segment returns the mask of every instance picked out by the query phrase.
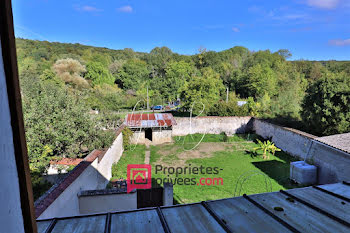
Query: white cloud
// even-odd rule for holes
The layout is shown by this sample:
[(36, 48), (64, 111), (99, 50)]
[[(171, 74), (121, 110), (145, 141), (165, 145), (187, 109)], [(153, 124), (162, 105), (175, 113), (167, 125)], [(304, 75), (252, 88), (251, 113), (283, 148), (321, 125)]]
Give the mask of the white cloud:
[(102, 10), (91, 6), (83, 6), (82, 9), (84, 11), (93, 12), (100, 11)]
[(307, 0), (306, 4), (307, 3), (310, 6), (325, 9), (333, 9), (337, 7), (339, 5), (340, 1), (341, 0)]
[(103, 10), (98, 8), (91, 6), (86, 5), (81, 7), (79, 6), (75, 6), (75, 9), (79, 11), (90, 12), (99, 12)]
[(232, 31), (236, 32), (240, 32), (240, 29), (236, 27), (234, 27), (233, 26)]
[(130, 5), (125, 5), (127, 6), (123, 6), (119, 8), (116, 9), (120, 12), (129, 13), (130, 13), (134, 10), (133, 9)]
[(350, 46), (350, 39), (333, 39), (335, 40), (330, 40), (329, 43), (330, 45), (337, 46)]

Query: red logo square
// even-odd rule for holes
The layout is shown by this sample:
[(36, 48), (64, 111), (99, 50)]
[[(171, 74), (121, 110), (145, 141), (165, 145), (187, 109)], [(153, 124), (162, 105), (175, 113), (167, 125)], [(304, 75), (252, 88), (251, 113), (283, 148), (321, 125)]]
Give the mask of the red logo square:
[(127, 167), (127, 191), (128, 193), (135, 189), (150, 189), (152, 184), (151, 183), (151, 177), (152, 173), (151, 169), (151, 165), (147, 164), (128, 164)]

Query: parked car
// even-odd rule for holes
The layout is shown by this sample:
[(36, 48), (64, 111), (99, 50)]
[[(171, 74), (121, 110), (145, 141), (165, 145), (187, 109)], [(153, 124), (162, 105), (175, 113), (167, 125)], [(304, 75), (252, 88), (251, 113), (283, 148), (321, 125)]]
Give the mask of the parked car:
[(152, 105), (151, 110), (163, 110), (163, 106), (161, 105), (155, 105), (157, 106), (153, 106)]

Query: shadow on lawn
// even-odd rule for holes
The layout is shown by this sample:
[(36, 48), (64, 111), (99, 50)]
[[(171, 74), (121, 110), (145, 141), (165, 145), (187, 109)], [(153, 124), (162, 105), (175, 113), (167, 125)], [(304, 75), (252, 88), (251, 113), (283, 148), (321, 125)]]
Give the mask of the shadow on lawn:
[(287, 189), (297, 188), (302, 186), (296, 184), (289, 179), (290, 171), (290, 162), (295, 160), (294, 158), (288, 155), (283, 152), (277, 152), (275, 156), (282, 160), (284, 160), (284, 162), (275, 160), (270, 160), (255, 162), (251, 162), (254, 166), (274, 180), (282, 186)]

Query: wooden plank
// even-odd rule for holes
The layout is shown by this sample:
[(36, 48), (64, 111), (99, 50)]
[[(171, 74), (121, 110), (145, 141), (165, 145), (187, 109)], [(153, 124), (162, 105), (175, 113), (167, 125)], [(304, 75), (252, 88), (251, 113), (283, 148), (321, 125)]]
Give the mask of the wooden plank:
[[(296, 201), (292, 202), (287, 200), (287, 196), (283, 194), (278, 192), (268, 193), (263, 194), (251, 195), (250, 198), (254, 200), (283, 220), (288, 223), (301, 232), (314, 232), (312, 233), (321, 232), (319, 233), (328, 232), (349, 232), (349, 228), (326, 216), (308, 207), (303, 204)], [(283, 211), (279, 211), (274, 208), (277, 207), (283, 208)]]
[(211, 208), (227, 225), (231, 231), (236, 232), (275, 232), (291, 232), (281, 224), (244, 198), (242, 197), (235, 198), (206, 202)]
[(294, 189), (286, 191), (286, 192), (291, 194), (327, 212), (335, 216), (348, 222), (350, 222), (350, 203), (344, 201), (338, 198), (319, 191), (315, 189), (311, 188), (301, 188), (299, 189)]
[(161, 208), (164, 216), (167, 222), (172, 233), (181, 233), (185, 232), (194, 233), (203, 233), (207, 232), (210, 233), (214, 232), (221, 233), (225, 233), (225, 231), (219, 224), (201, 204), (194, 204), (192, 205), (188, 205), (170, 208)]
[(97, 216), (88, 217), (76, 218), (72, 218), (68, 219), (58, 220), (54, 228), (53, 229), (52, 233), (73, 233), (71, 232), (78, 233), (103, 233), (105, 228), (106, 219), (106, 215), (101, 215)]
[(332, 192), (338, 194), (347, 198), (350, 198), (350, 186), (342, 184), (343, 183), (334, 183), (336, 184), (321, 185), (317, 187), (319, 187)]
[(160, 233), (164, 233), (163, 227), (160, 220), (156, 210), (143, 210), (145, 211), (130, 212), (126, 213), (112, 214), (111, 221), (111, 232), (135, 233), (144, 232)]

